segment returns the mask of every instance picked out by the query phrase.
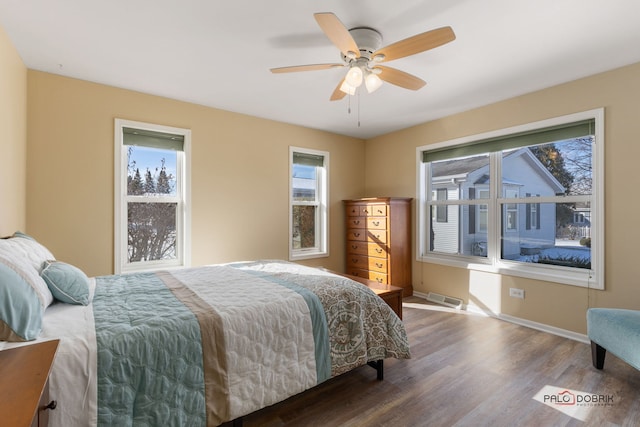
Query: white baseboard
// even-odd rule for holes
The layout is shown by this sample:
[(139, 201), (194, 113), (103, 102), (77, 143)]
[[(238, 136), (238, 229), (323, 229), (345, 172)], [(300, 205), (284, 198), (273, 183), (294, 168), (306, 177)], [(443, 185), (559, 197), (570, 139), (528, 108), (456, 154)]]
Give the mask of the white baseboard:
[[(471, 304), (466, 304), (462, 310), (472, 313), (496, 318), (505, 321), (534, 329), (587, 344), (591, 343), (587, 335), (541, 323), (532, 321), (501, 313), (496, 313), (485, 310), (478, 306)], [(420, 298), (427, 299), (427, 294), (414, 291), (413, 295)], [(451, 310), (455, 312), (457, 310)]]
[(498, 314), (496, 317), (502, 320), (528, 327), (562, 337), (570, 339), (587, 344), (591, 343), (587, 335), (552, 326), (504, 314)]

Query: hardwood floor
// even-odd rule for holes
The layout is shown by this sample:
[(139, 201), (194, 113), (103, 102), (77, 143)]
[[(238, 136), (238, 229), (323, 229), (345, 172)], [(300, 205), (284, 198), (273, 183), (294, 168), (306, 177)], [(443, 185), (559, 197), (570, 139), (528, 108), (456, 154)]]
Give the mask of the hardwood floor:
[[(603, 372), (592, 367), (590, 347), (585, 344), (496, 319), (448, 309), (415, 297), (404, 299), (404, 320), (410, 340), (412, 359), (406, 360), (386, 359), (385, 364), (385, 380), (377, 382), (375, 370), (366, 365), (280, 403), (244, 417), (244, 426), (536, 426), (627, 426), (640, 425), (640, 372), (608, 353)], [(569, 391), (578, 403), (562, 405), (544, 402), (545, 398), (571, 397)], [(584, 400), (601, 399), (599, 404), (584, 404)]]

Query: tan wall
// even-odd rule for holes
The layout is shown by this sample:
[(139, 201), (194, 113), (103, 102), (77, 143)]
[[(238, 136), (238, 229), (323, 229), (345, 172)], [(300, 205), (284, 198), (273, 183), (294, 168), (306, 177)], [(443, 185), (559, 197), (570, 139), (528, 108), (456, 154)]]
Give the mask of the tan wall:
[(342, 271), (344, 263), (344, 216), (341, 200), (360, 196), (364, 188), (364, 141), (168, 99), (30, 70), (28, 74), (28, 174), (27, 223), (29, 231), (51, 249), (58, 259), (73, 263), (92, 276), (113, 273), (113, 245), (114, 119), (119, 118), (192, 129), (192, 265), (264, 258), (286, 259), (288, 255), (288, 149), (290, 145), (330, 151), (330, 257), (311, 260), (304, 263)]
[[(368, 167), (366, 171), (366, 192), (368, 196), (379, 195), (416, 196), (416, 148), (424, 145), (601, 107), (605, 107), (605, 234), (605, 291), (588, 290), (584, 288), (473, 271), (414, 261), (414, 287), (416, 291), (426, 293), (432, 291), (458, 297), (494, 312), (501, 313), (581, 333), (586, 333), (585, 311), (590, 306), (608, 306), (640, 309), (640, 280), (635, 270), (640, 239), (637, 217), (640, 207), (640, 198), (636, 197), (638, 182), (637, 173), (640, 156), (640, 134), (638, 128), (640, 89), (640, 63), (515, 98), (368, 140), (366, 153), (367, 165), (385, 165), (384, 168)], [(508, 287), (524, 288), (527, 297), (523, 300), (508, 297)]]
[(0, 171), (0, 236), (8, 236), (17, 230), (26, 231), (26, 198), (27, 132), (27, 69), (4, 31), (0, 26), (0, 158), (1, 162)]

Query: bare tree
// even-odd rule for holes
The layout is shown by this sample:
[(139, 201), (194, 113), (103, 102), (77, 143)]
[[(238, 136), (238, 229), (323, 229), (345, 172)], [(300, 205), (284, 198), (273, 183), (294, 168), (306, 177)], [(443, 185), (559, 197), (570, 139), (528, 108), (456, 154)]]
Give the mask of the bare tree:
[(565, 161), (566, 167), (573, 174), (574, 178), (568, 194), (575, 195), (586, 195), (592, 193), (592, 151), (593, 137), (584, 137), (567, 141), (562, 144), (562, 149), (571, 155), (565, 156)]

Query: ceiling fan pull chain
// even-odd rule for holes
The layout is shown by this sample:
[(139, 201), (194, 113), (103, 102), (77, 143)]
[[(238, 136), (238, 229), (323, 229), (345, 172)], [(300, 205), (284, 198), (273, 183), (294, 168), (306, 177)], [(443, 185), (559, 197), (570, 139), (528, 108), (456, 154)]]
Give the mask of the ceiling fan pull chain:
[(360, 128), (360, 108), (361, 110), (360, 95), (361, 91), (359, 90), (358, 89), (357, 95), (358, 101), (357, 110), (357, 117), (358, 115), (357, 122), (358, 128)]

